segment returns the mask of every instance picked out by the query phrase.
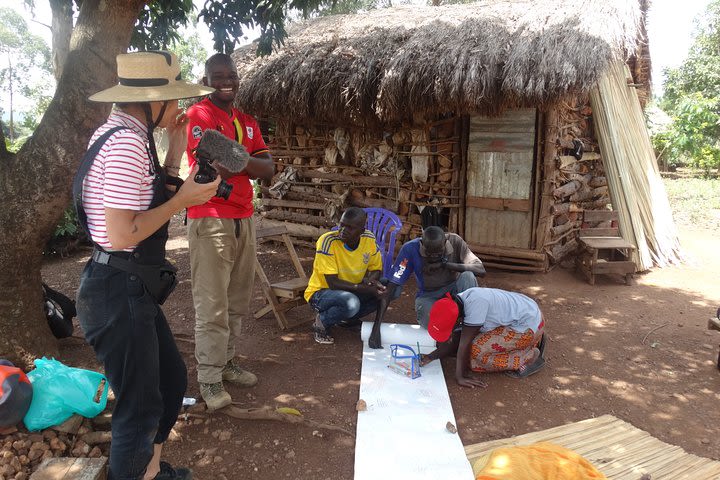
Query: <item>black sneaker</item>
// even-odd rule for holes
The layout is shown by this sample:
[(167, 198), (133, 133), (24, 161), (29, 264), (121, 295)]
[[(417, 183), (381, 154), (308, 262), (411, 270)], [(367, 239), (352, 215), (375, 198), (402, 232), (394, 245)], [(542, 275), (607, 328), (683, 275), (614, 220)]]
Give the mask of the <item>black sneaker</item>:
[(336, 326), (347, 329), (351, 331), (361, 331), (363, 321), (360, 319), (355, 319), (353, 320), (344, 320), (337, 323)]
[(327, 331), (327, 330), (321, 327), (313, 326), (313, 330), (314, 336), (315, 341), (320, 344), (334, 344), (334, 339)]
[(161, 461), (160, 464), (160, 471), (153, 480), (192, 480), (192, 471), (186, 468), (180, 467), (176, 469), (172, 467), (169, 463)]

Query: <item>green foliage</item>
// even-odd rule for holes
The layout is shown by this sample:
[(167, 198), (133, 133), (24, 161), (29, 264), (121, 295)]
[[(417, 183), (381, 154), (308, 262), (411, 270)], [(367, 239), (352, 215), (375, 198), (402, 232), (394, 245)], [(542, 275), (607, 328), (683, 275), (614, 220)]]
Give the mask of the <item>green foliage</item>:
[[(243, 39), (245, 31), (256, 29), (260, 31), (258, 54), (270, 54), (273, 48), (281, 45), (286, 35), (284, 24), (289, 11), (298, 11), (304, 16), (315, 10), (322, 4), (324, 0), (247, 0), (230, 2), (222, 0), (207, 0), (196, 17), (206, 23), (213, 36), (214, 48), (217, 52), (232, 53), (237, 45)], [(194, 12), (193, 0), (154, 0), (146, 5), (139, 17), (131, 43), (132, 47), (143, 50), (166, 48), (180, 40), (179, 29), (188, 25)]]
[[(41, 37), (31, 33), (25, 20), (14, 9), (0, 7), (0, 57), (2, 58), (0, 72), (0, 89), (16, 100), (19, 96), (31, 100), (36, 107), (30, 114), (30, 122), (39, 118), (52, 97), (47, 93), (53, 91), (50, 49)], [(16, 105), (10, 104), (9, 113), (16, 117)], [(16, 125), (10, 125), (14, 138)]]
[(71, 206), (65, 210), (62, 217), (53, 234), (53, 240), (62, 237), (76, 237), (81, 230), (76, 213), (75, 208)]
[(197, 24), (197, 18), (193, 18), (191, 28), (185, 29), (179, 39), (172, 42), (170, 48), (178, 57), (180, 62), (182, 78), (191, 82), (198, 80), (203, 75), (197, 75), (202, 72), (204, 63), (208, 57), (208, 52), (203, 46), (196, 28)]
[(171, 44), (180, 42), (179, 28), (187, 26), (194, 7), (192, 0), (155, 0), (145, 5), (139, 16), (131, 42), (131, 46), (140, 50), (165, 50)]
[(660, 102), (660, 106), (672, 117), (672, 124), (668, 129), (653, 136), (655, 147), (676, 160), (706, 170), (720, 168), (720, 0), (713, 0), (698, 22), (694, 41), (687, 58), (679, 68), (666, 71), (665, 93)]
[(708, 176), (703, 172), (683, 171), (664, 179), (664, 184), (673, 212), (674, 219), (677, 225), (695, 228), (705, 228), (711, 230), (720, 230), (720, 178)]

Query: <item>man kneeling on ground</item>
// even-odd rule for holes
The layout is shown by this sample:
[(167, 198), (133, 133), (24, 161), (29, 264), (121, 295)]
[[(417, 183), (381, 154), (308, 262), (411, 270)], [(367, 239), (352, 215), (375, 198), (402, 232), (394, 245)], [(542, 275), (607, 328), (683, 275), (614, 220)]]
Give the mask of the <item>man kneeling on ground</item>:
[(318, 312), (313, 327), (315, 342), (323, 344), (333, 344), (334, 339), (330, 331), (334, 325), (348, 326), (359, 323), (359, 319), (374, 311), (378, 312), (380, 305), (379, 298), (385, 293), (385, 287), (379, 282), (382, 271), (382, 256), (372, 232), (365, 229), (367, 215), (361, 208), (351, 207), (346, 210), (341, 217), (338, 230), (325, 233), (317, 241), (313, 270), (304, 296), (307, 302)]
[(538, 372), (544, 365), (544, 320), (538, 305), (524, 294), (496, 289), (475, 287), (454, 296), (449, 295), (435, 302), (431, 310), (428, 332), (438, 343), (437, 349), (429, 354), (421, 356), (420, 366), (426, 365), (434, 360), (443, 358), (456, 352), (456, 379), (459, 385), (467, 387), (487, 387), (485, 383), (473, 377), (470, 371), (483, 373), (505, 371), (507, 375), (516, 378), (523, 378)]
[(424, 230), (421, 237), (406, 242), (402, 247), (393, 267), (393, 272), (389, 279), (388, 291), (382, 306), (383, 317), (390, 301), (399, 297), (403, 287), (414, 272), (417, 285), (415, 304), (417, 322), (425, 329), (428, 325), (430, 309), (437, 300), (444, 297), (447, 293), (456, 294), (478, 285), (475, 275), (484, 277), (486, 272), (481, 260), (472, 252), (466, 242), (458, 234), (444, 232), (440, 227), (432, 226)]

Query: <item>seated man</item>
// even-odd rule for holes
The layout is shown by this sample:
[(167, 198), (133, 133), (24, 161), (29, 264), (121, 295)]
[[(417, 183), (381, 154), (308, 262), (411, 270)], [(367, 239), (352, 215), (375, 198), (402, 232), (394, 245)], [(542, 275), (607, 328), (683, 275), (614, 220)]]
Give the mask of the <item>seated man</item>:
[(486, 272), (481, 260), (473, 253), (461, 237), (453, 233), (445, 233), (440, 227), (432, 226), (424, 230), (421, 238), (410, 240), (403, 245), (398, 255), (389, 281), (386, 299), (383, 303), (383, 314), (390, 300), (398, 297), (403, 286), (414, 272), (418, 288), (415, 301), (415, 306), (417, 322), (427, 330), (430, 310), (434, 302), (449, 293), (456, 294), (478, 285), (475, 275), (484, 277)]
[(427, 355), (421, 355), (420, 365), (424, 366), (430, 362), (456, 353), (456, 380), (459, 385), (467, 387), (486, 387), (485, 382), (473, 377), (470, 371), (485, 373), (503, 371), (515, 378), (523, 378), (538, 372), (544, 365), (544, 319), (536, 302), (520, 293), (488, 288), (469, 288), (455, 296), (448, 294), (434, 304), (430, 312), (428, 332), (438, 343), (437, 349)]
[(338, 230), (325, 233), (317, 241), (313, 270), (304, 296), (307, 302), (318, 312), (313, 328), (315, 341), (322, 344), (331, 344), (335, 342), (330, 332), (331, 327), (338, 324), (350, 324), (373, 311), (378, 311), (380, 304), (379, 298), (383, 296), (386, 289), (379, 281), (382, 271), (382, 257), (373, 234), (365, 228), (367, 215), (361, 208), (351, 207), (344, 212), (340, 220)]

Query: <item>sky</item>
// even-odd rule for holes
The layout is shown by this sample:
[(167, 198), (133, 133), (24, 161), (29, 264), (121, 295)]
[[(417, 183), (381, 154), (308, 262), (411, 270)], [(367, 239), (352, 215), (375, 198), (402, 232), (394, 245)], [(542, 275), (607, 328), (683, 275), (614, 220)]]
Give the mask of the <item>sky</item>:
[[(694, 24), (694, 19), (703, 12), (710, 0), (654, 0), (648, 18), (648, 32), (653, 70), (654, 91), (657, 95), (662, 92), (663, 69), (679, 66), (685, 57), (692, 41), (692, 35)], [(40, 24), (50, 24), (50, 11), (47, 0), (35, 0), (35, 22), (27, 10), (23, 8), (22, 2), (13, 2), (12, 6), (26, 18), (30, 29), (50, 42), (50, 33), (48, 28)], [(207, 28), (201, 24), (200, 35), (208, 52), (213, 52), (212, 39)], [(195, 0), (196, 6), (203, 3), (202, 0)], [(8, 100), (2, 96), (3, 105)], [(21, 103), (18, 107), (23, 108)]]

